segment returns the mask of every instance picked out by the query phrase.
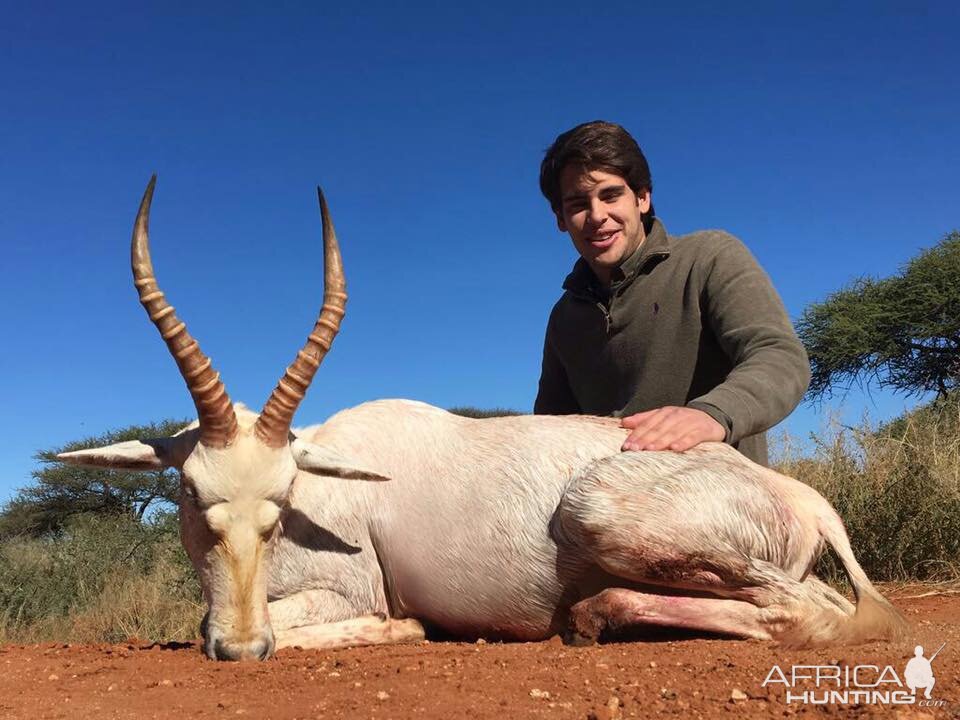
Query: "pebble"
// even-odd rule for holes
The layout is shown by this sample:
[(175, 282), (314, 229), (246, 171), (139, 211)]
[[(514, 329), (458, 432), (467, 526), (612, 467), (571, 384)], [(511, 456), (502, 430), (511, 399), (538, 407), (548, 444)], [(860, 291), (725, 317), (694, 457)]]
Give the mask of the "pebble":
[(376, 693), (377, 700), (384, 701), (388, 699), (389, 699), (390, 695), (386, 692), (381, 690)]
[(549, 699), (551, 696), (550, 692), (534, 688), (529, 691), (530, 697), (535, 698)]
[(608, 699), (607, 706), (609, 720), (619, 720), (622, 718), (621, 703), (620, 698), (616, 696), (612, 696)]
[(742, 701), (748, 699), (748, 695), (738, 688), (734, 688), (731, 692), (730, 697), (732, 701)]

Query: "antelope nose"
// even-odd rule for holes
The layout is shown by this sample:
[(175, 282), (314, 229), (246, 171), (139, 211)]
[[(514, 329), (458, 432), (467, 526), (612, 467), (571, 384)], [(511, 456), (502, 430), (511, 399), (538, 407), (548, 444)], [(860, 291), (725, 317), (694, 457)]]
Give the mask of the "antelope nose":
[(252, 644), (249, 649), (252, 656), (261, 661), (269, 658), (273, 653), (275, 647), (275, 643), (272, 637), (264, 637)]
[(220, 660), (235, 661), (240, 659), (242, 652), (242, 648), (239, 644), (227, 642), (222, 639), (217, 639), (214, 644), (214, 652), (216, 659)]
[(274, 643), (271, 637), (262, 637), (252, 641), (240, 643), (226, 641), (219, 638), (214, 644), (214, 652), (217, 659), (227, 661), (250, 660), (265, 660), (273, 653)]

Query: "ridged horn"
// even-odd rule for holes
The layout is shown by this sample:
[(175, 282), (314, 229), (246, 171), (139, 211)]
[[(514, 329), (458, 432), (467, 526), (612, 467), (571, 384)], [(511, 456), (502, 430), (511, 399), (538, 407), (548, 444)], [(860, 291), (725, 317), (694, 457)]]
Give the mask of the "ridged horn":
[(208, 447), (225, 448), (238, 434), (238, 426), (232, 404), (218, 373), (212, 368), (210, 359), (204, 355), (199, 346), (176, 315), (173, 307), (166, 300), (156, 281), (149, 250), (148, 226), (150, 209), (157, 176), (153, 174), (142, 199), (134, 226), (131, 249), (131, 263), (134, 281), (141, 302), (173, 356), (195, 404), (200, 424), (200, 441)]
[(303, 348), (281, 378), (263, 408), (255, 426), (256, 436), (268, 446), (276, 448), (286, 446), (293, 417), (323, 359), (329, 350), (345, 313), (347, 294), (339, 247), (330, 215), (322, 190), (317, 188), (322, 221), (324, 249), (324, 295), (322, 308), (313, 330)]

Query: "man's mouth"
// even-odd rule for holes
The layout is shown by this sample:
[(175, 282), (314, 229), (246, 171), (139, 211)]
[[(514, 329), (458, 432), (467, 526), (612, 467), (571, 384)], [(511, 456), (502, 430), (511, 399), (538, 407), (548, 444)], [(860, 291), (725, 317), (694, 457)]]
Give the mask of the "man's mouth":
[(621, 231), (619, 230), (600, 233), (597, 233), (589, 238), (590, 245), (597, 249), (604, 249), (610, 246), (615, 240)]

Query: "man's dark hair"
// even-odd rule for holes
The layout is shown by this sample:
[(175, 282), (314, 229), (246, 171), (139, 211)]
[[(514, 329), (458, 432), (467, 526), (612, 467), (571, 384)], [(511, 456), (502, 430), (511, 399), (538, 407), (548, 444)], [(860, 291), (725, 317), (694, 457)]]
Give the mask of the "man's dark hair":
[[(598, 170), (623, 176), (631, 190), (638, 195), (653, 188), (650, 170), (646, 159), (633, 137), (620, 125), (602, 121), (592, 121), (577, 126), (559, 135), (547, 151), (541, 164), (540, 177), (540, 188), (555, 213), (560, 214), (562, 205), (560, 178), (565, 167), (572, 164), (586, 171)], [(650, 210), (642, 215), (645, 230), (649, 233), (655, 213), (651, 202)]]

